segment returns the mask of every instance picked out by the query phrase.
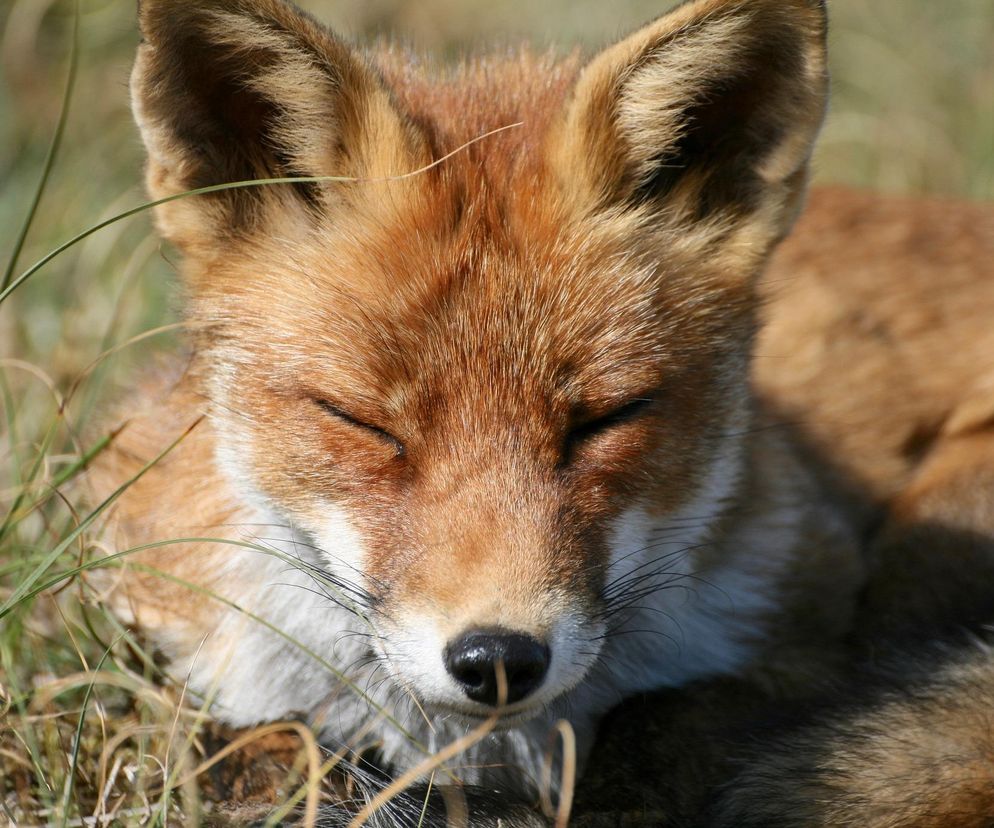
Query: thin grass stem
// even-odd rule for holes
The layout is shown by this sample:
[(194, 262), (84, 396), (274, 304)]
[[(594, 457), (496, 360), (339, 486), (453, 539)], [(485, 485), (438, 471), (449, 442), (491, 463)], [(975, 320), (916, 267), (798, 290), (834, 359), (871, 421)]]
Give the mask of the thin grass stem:
[(17, 263), (47, 184), (64, 135), (78, 70), (79, 40), (79, 32), (81, 12), (79, 0), (74, 0), (74, 13), (68, 71), (58, 120), (44, 162), (42, 172), (27, 213), (14, 243), (10, 258), (0, 281), (0, 291), (5, 291), (11, 282)]

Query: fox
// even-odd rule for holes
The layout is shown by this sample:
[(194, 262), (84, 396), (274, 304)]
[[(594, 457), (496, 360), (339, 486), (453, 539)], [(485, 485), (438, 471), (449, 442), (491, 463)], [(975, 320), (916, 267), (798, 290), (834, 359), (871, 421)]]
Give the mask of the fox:
[[(447, 69), (391, 44), (355, 47), (285, 0), (142, 0), (130, 95), (147, 154), (146, 181), (160, 235), (179, 250), (187, 351), (150, 371), (113, 417), (128, 422), (88, 472), (94, 498), (113, 503), (104, 528), (112, 548), (137, 551), (103, 573), (105, 602), (148, 640), (216, 717), (237, 728), (294, 717), (311, 722), (329, 750), (375, 741), (382, 766), (398, 776), (487, 722), (496, 723), (432, 779), (444, 791), (471, 795), (470, 824), (544, 825), (527, 805), (558, 779), (544, 780), (550, 732), (564, 719), (575, 733), (579, 808), (594, 813), (606, 754), (639, 790), (668, 797), (650, 824), (668, 824), (688, 801), (685, 824), (779, 824), (897, 824), (892, 822), (793, 822), (804, 792), (784, 777), (833, 750), (883, 775), (886, 766), (832, 717), (874, 716), (872, 704), (840, 712), (817, 706), (798, 728), (738, 743), (747, 765), (715, 757), (716, 778), (699, 771), (694, 796), (673, 789), (688, 773), (658, 774), (682, 757), (667, 733), (686, 732), (707, 754), (724, 751), (724, 712), (738, 709), (745, 724), (782, 699), (819, 698), (871, 660), (875, 646), (927, 636), (944, 655), (961, 628), (979, 636), (986, 621), (992, 468), (975, 447), (994, 421), (992, 336), (994, 224), (983, 208), (918, 207), (851, 191), (815, 192), (803, 216), (812, 150), (827, 107), (826, 10), (822, 0), (688, 0), (589, 59), (527, 50), (479, 55)], [(618, 704), (637, 706), (629, 725), (660, 732), (644, 756), (610, 740), (624, 726), (597, 727)], [(934, 576), (954, 572), (968, 599), (935, 596), (900, 567), (918, 560)], [(422, 803), (374, 814), (386, 825), (421, 824)], [(930, 555), (953, 544), (932, 525), (976, 539), (971, 555)], [(911, 684), (878, 704), (914, 707)], [(962, 686), (920, 666), (892, 671)], [(990, 669), (987, 652), (970, 638), (967, 657)], [(699, 798), (713, 783), (731, 792), (715, 804)], [(603, 784), (604, 801), (617, 813), (619, 784)], [(838, 813), (859, 814), (843, 784)]]

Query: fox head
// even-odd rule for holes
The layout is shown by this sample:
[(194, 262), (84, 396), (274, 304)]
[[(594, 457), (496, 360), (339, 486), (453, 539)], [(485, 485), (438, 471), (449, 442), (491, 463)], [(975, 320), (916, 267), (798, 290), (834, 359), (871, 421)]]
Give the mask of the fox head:
[(389, 50), (363, 54), (281, 0), (143, 0), (140, 15), (143, 39), (132, 81), (134, 108), (148, 151), (147, 185), (155, 199), (226, 182), (287, 177), (327, 178), (233, 189), (172, 200), (156, 210), (160, 231), (182, 250), (187, 307), (219, 447), (217, 460), (239, 493), (308, 538), (322, 567), (349, 587), (376, 632), (373, 646), (396, 680), (430, 708), (471, 716), (487, 714), (498, 701), (498, 663), (504, 667), (509, 710), (524, 717), (577, 684), (594, 664), (620, 607), (640, 592), (639, 573), (661, 556), (652, 532), (679, 516), (707, 529), (736, 483), (738, 442), (747, 412), (746, 366), (753, 330), (756, 276), (797, 213), (811, 148), (825, 105), (824, 7), (819, 0), (693, 0), (585, 62), (530, 56), (486, 58), (434, 76), (410, 56)]

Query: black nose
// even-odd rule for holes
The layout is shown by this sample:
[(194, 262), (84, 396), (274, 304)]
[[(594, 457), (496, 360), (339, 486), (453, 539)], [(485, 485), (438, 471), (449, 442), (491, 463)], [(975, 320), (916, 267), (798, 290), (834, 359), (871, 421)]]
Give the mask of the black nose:
[(443, 653), (447, 670), (459, 684), (470, 699), (494, 707), (498, 702), (497, 664), (502, 662), (507, 679), (507, 703), (513, 703), (524, 698), (538, 688), (545, 676), (550, 662), (549, 647), (529, 636), (497, 630), (468, 632), (450, 644)]

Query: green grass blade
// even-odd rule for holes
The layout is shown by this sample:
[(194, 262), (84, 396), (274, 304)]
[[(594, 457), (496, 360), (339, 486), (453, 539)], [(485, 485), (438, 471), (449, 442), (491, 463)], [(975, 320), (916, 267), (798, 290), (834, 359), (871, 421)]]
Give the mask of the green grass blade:
[[(36, 582), (19, 596), (19, 600), (26, 601), (59, 584), (86, 571), (106, 567), (126, 557), (148, 550), (179, 544), (210, 543), (236, 546), (278, 558), (292, 565), (293, 559), (275, 550), (247, 542), (224, 538), (189, 537), (153, 542), (93, 559), (58, 573), (43, 581)], [(260, 624), (296, 647), (333, 675), (352, 691), (365, 699), (366, 694), (341, 671), (317, 653), (267, 620), (247, 610), (235, 602), (206, 588), (141, 563), (133, 563), (132, 566), (206, 596), (244, 615), (251, 620)], [(374, 708), (379, 712), (419, 749), (427, 750), (387, 711), (370, 700)], [(4, 609), (0, 614), (1, 619), (5, 613)]]
[(4, 618), (31, 590), (36, 583), (53, 564), (90, 525), (131, 486), (180, 443), (202, 420), (198, 419), (174, 441), (139, 470), (137, 474), (121, 485), (96, 508), (87, 515), (54, 549), (49, 552), (25, 580), (19, 584), (0, 608), (0, 619)]
[(69, 769), (62, 804), (61, 825), (65, 828), (68, 824), (69, 805), (72, 795), (76, 770), (78, 766), (79, 752), (87, 708), (93, 691), (96, 674), (98, 674), (111, 651), (121, 638), (117, 638), (103, 653), (93, 671), (94, 676), (86, 688), (82, 702), (74, 738)]
[(5, 414), (7, 433), (7, 445), (10, 457), (11, 482), (16, 486), (20, 486), (22, 482), (19, 453), (18, 454), (19, 431), (16, 413), (16, 405), (5, 370), (0, 369), (0, 398), (2, 398)]
[(62, 142), (76, 80), (78, 65), (80, 14), (80, 0), (75, 0), (69, 66), (58, 120), (44, 162), (41, 176), (24, 220), (14, 244), (9, 261), (0, 282), (0, 290), (4, 290), (9, 286), (19, 258), (42, 197), (47, 185), (54, 162)]
[(4, 538), (15, 521), (14, 517), (28, 495), (28, 489), (35, 479), (43, 466), (45, 459), (57, 433), (59, 425), (62, 421), (61, 411), (52, 422), (47, 431), (37, 452), (31, 468), (27, 476), (20, 483), (21, 487), (13, 501), (0, 527), (0, 541)]
[(445, 155), (416, 170), (406, 173), (381, 179), (363, 179), (345, 176), (309, 176), (254, 179), (208, 186), (179, 193), (141, 204), (93, 225), (52, 250), (21, 274), (0, 293), (0, 303), (6, 300), (16, 289), (45, 265), (63, 252), (104, 228), (124, 219), (179, 199), (238, 189), (275, 185), (310, 183), (360, 183), (364, 181), (400, 181), (423, 173), (443, 163), (450, 158), (470, 146), (498, 133), (522, 126), (521, 121), (494, 129), (476, 136)]
[(23, 272), (0, 292), (0, 304), (4, 301), (23, 283), (60, 254), (102, 229), (125, 219), (179, 199), (236, 189), (270, 185), (354, 181), (355, 179), (333, 176), (320, 176), (316, 177), (303, 177), (256, 179), (209, 186), (179, 193), (159, 199), (143, 203), (95, 224), (91, 226), (52, 250)]
[[(49, 485), (50, 490), (56, 490), (71, 480), (78, 474), (86, 469), (93, 460), (108, 447), (120, 430), (105, 435), (79, 458), (56, 475)], [(27, 490), (26, 485), (15, 500), (4, 522), (0, 527), (0, 540), (23, 519), (46, 504), (49, 500), (48, 494), (25, 508), (18, 515), (16, 511), (20, 508)], [(39, 456), (44, 456), (40, 451)]]

